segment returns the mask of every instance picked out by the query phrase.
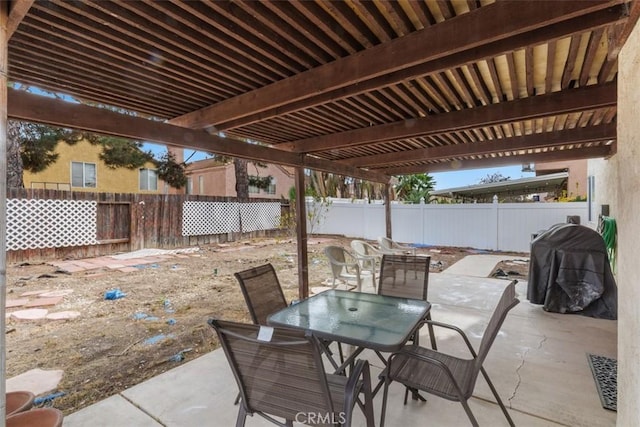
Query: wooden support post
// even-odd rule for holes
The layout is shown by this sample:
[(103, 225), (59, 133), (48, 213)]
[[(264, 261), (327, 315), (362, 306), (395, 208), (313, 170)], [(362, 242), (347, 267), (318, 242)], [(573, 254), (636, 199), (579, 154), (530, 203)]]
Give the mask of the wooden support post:
[(295, 169), (295, 188), (296, 198), (295, 202), (296, 212), (296, 225), (297, 247), (298, 268), (299, 294), (299, 299), (306, 299), (309, 295), (308, 263), (307, 242), (306, 211), (304, 170), (301, 166)]
[(6, 179), (7, 173), (7, 101), (8, 43), (9, 39), (7, 28), (9, 2), (4, 1), (0, 3), (0, 246), (0, 366), (0, 425), (5, 426), (6, 410), (6, 340), (5, 336), (6, 326), (6, 253), (7, 183)]
[(391, 210), (391, 185), (387, 183), (385, 185), (384, 198), (385, 214), (386, 236), (388, 238), (392, 238)]

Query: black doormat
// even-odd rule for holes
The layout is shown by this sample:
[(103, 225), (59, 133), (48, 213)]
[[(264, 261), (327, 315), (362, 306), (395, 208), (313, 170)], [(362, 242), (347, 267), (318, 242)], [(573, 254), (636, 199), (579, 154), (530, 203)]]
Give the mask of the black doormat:
[(617, 411), (617, 360), (612, 358), (590, 354), (588, 354), (588, 359), (591, 369), (601, 401), (603, 407), (610, 410)]

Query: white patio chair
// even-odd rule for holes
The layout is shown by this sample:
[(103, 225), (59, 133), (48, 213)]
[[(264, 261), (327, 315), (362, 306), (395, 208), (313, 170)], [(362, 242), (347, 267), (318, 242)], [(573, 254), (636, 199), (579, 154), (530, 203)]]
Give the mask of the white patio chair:
[(376, 274), (377, 266), (380, 264), (382, 253), (372, 245), (362, 240), (353, 240), (350, 244), (352, 250), (359, 264), (361, 272), (371, 273), (373, 282), (374, 290), (376, 289)]
[(411, 246), (403, 245), (396, 242), (389, 238), (380, 236), (378, 239), (379, 247), (379, 251), (384, 254), (391, 254), (389, 255), (397, 254), (401, 254), (416, 255), (416, 248)]
[(342, 281), (349, 287), (349, 281), (355, 281), (356, 283), (355, 289), (360, 292), (362, 288), (362, 282), (363, 276), (368, 276), (372, 273), (361, 271), (359, 262), (355, 255), (351, 253), (347, 250), (339, 246), (328, 246), (323, 250), (329, 261), (333, 277), (332, 287), (335, 288), (338, 281)]

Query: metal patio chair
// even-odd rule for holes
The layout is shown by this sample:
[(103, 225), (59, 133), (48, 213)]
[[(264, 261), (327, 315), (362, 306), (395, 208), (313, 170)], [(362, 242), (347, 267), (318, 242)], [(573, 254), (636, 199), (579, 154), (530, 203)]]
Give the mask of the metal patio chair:
[[(253, 323), (257, 325), (267, 325), (267, 319), (269, 315), (287, 307), (287, 302), (285, 298), (276, 272), (272, 265), (269, 263), (234, 273), (234, 275), (239, 283), (248, 309)], [(331, 356), (332, 352), (330, 348), (331, 341), (325, 340), (321, 340), (328, 355)], [(340, 360), (344, 359), (343, 349), (340, 343), (337, 343)], [(240, 398), (239, 394), (234, 402), (237, 404)]]
[(344, 281), (349, 287), (349, 281), (355, 281), (356, 283), (355, 289), (360, 292), (362, 288), (362, 280), (364, 275), (369, 275), (369, 272), (365, 272), (360, 269), (360, 265), (357, 258), (347, 250), (339, 246), (327, 246), (324, 250), (325, 255), (328, 259), (330, 264), (333, 281), (332, 286), (334, 289), (337, 285), (336, 281)]
[(370, 272), (372, 275), (373, 286), (376, 287), (376, 271), (380, 262), (382, 254), (373, 245), (361, 240), (351, 240), (350, 246), (359, 264), (361, 272)]
[(460, 334), (470, 351), (472, 359), (463, 359), (445, 353), (414, 345), (407, 346), (399, 352), (392, 354), (388, 361), (388, 365), (382, 375), (385, 381), (380, 427), (384, 426), (389, 384), (393, 381), (399, 382), (410, 388), (430, 393), (449, 400), (460, 402), (473, 426), (479, 425), (468, 404), (468, 400), (472, 395), (478, 375), (481, 372), (511, 427), (515, 425), (489, 377), (482, 365), (493, 343), (508, 312), (519, 303), (515, 290), (515, 279), (505, 289), (491, 317), (483, 335), (477, 354), (464, 332), (456, 326), (428, 320), (423, 321), (425, 323), (454, 330)]
[[(293, 426), (293, 422), (311, 425), (351, 426), (353, 410), (356, 404), (363, 410), (368, 427), (374, 427), (370, 374), (368, 362), (362, 359), (357, 362), (350, 376), (326, 374), (321, 356), (321, 343), (311, 334), (305, 331), (282, 328), (273, 328), (211, 319), (207, 322), (216, 332), (235, 378), (242, 397), (235, 427), (244, 427), (247, 415), (257, 414), (279, 426)], [(283, 418), (283, 422), (275, 418)]]
[(389, 238), (380, 236), (378, 239), (379, 247), (379, 251), (385, 254), (405, 254), (416, 255), (416, 248), (411, 246), (403, 245), (396, 242)]
[(288, 305), (283, 293), (279, 280), (273, 266), (269, 263), (242, 271), (233, 273), (239, 283), (246, 303), (252, 320), (254, 324), (263, 325), (267, 325), (267, 317), (271, 314), (284, 308)]
[[(430, 256), (398, 255), (392, 255), (384, 254), (381, 263), (380, 277), (378, 287), (378, 294), (382, 295), (416, 299), (427, 301), (430, 260)], [(437, 346), (433, 327), (431, 324), (427, 324), (432, 349), (437, 350)], [(416, 345), (419, 344), (418, 339), (418, 334), (416, 333), (412, 340)], [(429, 312), (425, 318), (431, 322), (431, 313)]]

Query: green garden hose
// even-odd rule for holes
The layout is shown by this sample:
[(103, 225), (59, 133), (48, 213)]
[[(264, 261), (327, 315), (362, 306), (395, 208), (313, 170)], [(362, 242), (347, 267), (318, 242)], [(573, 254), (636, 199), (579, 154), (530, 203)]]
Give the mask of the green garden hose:
[(615, 219), (605, 216), (601, 216), (599, 223), (599, 231), (602, 236), (606, 246), (607, 252), (613, 273), (615, 271), (616, 245), (616, 240), (617, 232)]

